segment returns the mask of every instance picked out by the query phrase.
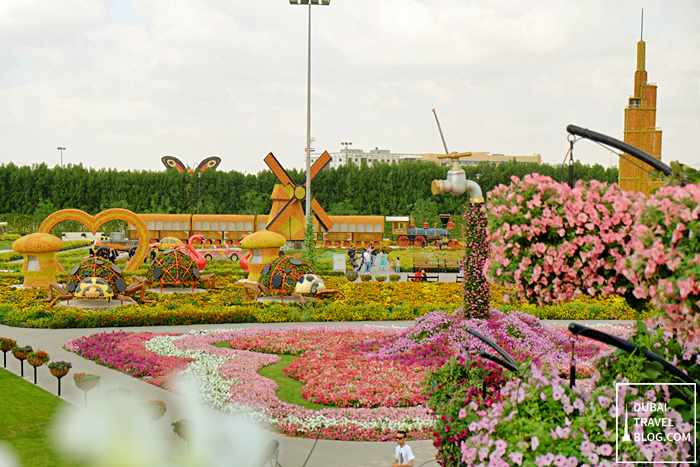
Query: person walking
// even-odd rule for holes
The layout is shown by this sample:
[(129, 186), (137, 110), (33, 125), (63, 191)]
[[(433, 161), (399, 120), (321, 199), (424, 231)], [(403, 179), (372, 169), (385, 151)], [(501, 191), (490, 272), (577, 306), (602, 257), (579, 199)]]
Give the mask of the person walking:
[(394, 261), (395, 260), (391, 259), (389, 265), (389, 269), (391, 272), (395, 272)]
[(363, 261), (365, 265), (366, 270), (365, 272), (369, 274), (372, 264), (372, 260), (371, 255), (368, 249), (365, 249), (364, 253), (363, 254)]
[(409, 445), (406, 444), (406, 431), (398, 431), (396, 436), (396, 440), (398, 444), (395, 448), (395, 458), (392, 467), (413, 467), (414, 463), (414, 456), (412, 450)]
[(376, 249), (372, 248), (371, 253), (371, 257), (372, 259), (371, 264), (372, 262), (372, 267), (374, 267), (378, 253)]
[(401, 272), (400, 258), (398, 257), (397, 256), (395, 263), (395, 272), (399, 273), (400, 272)]

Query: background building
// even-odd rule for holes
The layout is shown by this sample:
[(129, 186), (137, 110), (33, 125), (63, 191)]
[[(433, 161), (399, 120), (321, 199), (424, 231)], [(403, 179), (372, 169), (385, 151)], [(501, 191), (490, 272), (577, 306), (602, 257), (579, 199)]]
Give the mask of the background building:
[[(647, 73), (645, 69), (645, 42), (641, 39), (637, 44), (637, 68), (634, 81), (634, 95), (629, 98), (628, 106), (624, 109), (624, 141), (629, 144), (638, 148), (661, 160), (661, 145), (662, 131), (656, 127), (656, 108), (657, 88), (656, 84), (647, 82)], [(631, 191), (642, 192), (649, 196), (652, 189), (664, 185), (660, 180), (652, 181), (648, 174), (652, 167), (627, 154), (622, 154), (619, 159), (619, 185), (621, 189)]]
[[(376, 163), (397, 163), (401, 161), (430, 162), (445, 166), (449, 166), (452, 162), (448, 159), (438, 159), (438, 154), (425, 154), (391, 153), (391, 151), (377, 148), (366, 152), (360, 149), (356, 149), (344, 148), (337, 152), (329, 153), (332, 158), (332, 160), (327, 167), (334, 168), (346, 165), (349, 160), (359, 167), (364, 163), (370, 166)], [(529, 156), (516, 156), (500, 154), (491, 154), (487, 152), (478, 152), (459, 161), (461, 165), (476, 165), (482, 162), (495, 163), (506, 162), (515, 159), (516, 162), (525, 163), (532, 162), (537, 163), (541, 163), (541, 154), (536, 154)], [(316, 161), (321, 154), (311, 154), (311, 161), (312, 165)]]
[[(513, 160), (520, 163), (541, 163), (541, 154), (536, 153), (530, 156), (519, 156), (499, 154), (493, 154), (486, 152), (474, 152), (471, 156), (463, 158), (459, 161), (461, 165), (478, 165), (479, 163), (486, 162), (496, 164)], [(438, 159), (438, 156), (443, 154), (423, 154), (423, 158), (430, 161), (443, 166), (451, 166), (451, 159)]]

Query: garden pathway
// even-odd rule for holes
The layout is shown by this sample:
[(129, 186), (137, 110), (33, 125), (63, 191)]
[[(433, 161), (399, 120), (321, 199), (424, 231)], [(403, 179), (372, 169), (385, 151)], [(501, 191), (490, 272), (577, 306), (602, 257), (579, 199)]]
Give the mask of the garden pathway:
[[(52, 361), (66, 360), (73, 363), (71, 373), (63, 380), (61, 398), (74, 405), (83, 406), (84, 394), (74, 384), (70, 375), (79, 372), (98, 374), (102, 377), (101, 386), (88, 394), (88, 401), (103, 397), (105, 391), (113, 388), (122, 387), (132, 391), (134, 400), (161, 399), (168, 405), (168, 411), (158, 425), (168, 430), (170, 423), (184, 417), (181, 408), (183, 400), (181, 396), (164, 390), (115, 370), (110, 369), (62, 349), (61, 345), (70, 339), (100, 332), (122, 330), (130, 332), (181, 333), (203, 329), (237, 329), (255, 327), (331, 326), (360, 326), (364, 325), (410, 327), (414, 321), (383, 322), (265, 323), (214, 325), (164, 326), (117, 328), (61, 329), (38, 329), (18, 328), (0, 325), (0, 336), (16, 339), (19, 345), (32, 345), (34, 349), (40, 349), (49, 353)], [(320, 440), (307, 463), (307, 467), (316, 467), (332, 465), (339, 467), (359, 467), (390, 466), (393, 461), (393, 443), (375, 442), (355, 442)], [(313, 445), (314, 440), (286, 437), (263, 431), (262, 436), (277, 440), (280, 444), (279, 463), (285, 467), (301, 467)], [(434, 459), (436, 451), (431, 441), (411, 441), (410, 444), (416, 456), (415, 467), (425, 464), (429, 467), (436, 466)], [(46, 367), (39, 367), (38, 372), (38, 386), (53, 394), (57, 392), (57, 380), (51, 375)], [(15, 374), (20, 375), (20, 363), (9, 353), (6, 369)], [(633, 321), (579, 321), (583, 325), (631, 323)], [(25, 363), (24, 375), (27, 381), (33, 382), (33, 368)], [(184, 453), (184, 444), (173, 434), (174, 449)], [(213, 417), (228, 417), (224, 414), (207, 408)], [(549, 322), (565, 325), (572, 321), (557, 320)]]
[[(17, 340), (18, 345), (31, 345), (35, 350), (40, 349), (49, 353), (52, 361), (66, 360), (72, 363), (73, 369), (62, 381), (62, 399), (77, 406), (83, 407), (84, 395), (73, 382), (71, 375), (78, 372), (98, 374), (102, 377), (101, 384), (98, 388), (88, 393), (88, 402), (103, 397), (105, 390), (121, 387), (132, 391), (131, 400), (144, 400), (159, 399), (166, 402), (168, 409), (163, 419), (153, 424), (170, 431), (170, 423), (185, 417), (182, 411), (183, 400), (181, 396), (164, 390), (115, 370), (110, 369), (62, 349), (61, 345), (70, 339), (100, 332), (122, 330), (130, 332), (185, 333), (197, 329), (237, 329), (251, 327), (278, 327), (319, 325), (324, 326), (357, 326), (358, 322), (348, 323), (307, 323), (165, 326), (118, 328), (64, 329), (36, 329), (18, 328), (0, 325), (0, 337), (7, 337)], [(355, 442), (320, 440), (307, 463), (307, 467), (335, 466), (340, 467), (359, 467), (390, 466), (393, 461), (394, 443), (376, 442)], [(314, 443), (314, 440), (286, 437), (263, 431), (261, 436), (277, 440), (280, 444), (279, 448), (280, 456), (278, 462), (285, 467), (302, 467)], [(427, 467), (436, 466), (434, 459), (436, 451), (431, 441), (411, 441), (410, 444), (416, 456), (415, 467), (425, 463)], [(57, 391), (57, 381), (44, 366), (37, 370), (38, 386), (55, 395)], [(15, 374), (20, 375), (20, 362), (8, 352), (6, 369)], [(367, 322), (360, 325), (397, 326), (406, 327), (413, 325), (411, 321), (398, 322)], [(185, 443), (172, 434), (173, 450), (185, 454)], [(33, 368), (25, 362), (24, 374), (27, 381), (33, 382)], [(212, 409), (207, 409), (212, 417), (228, 417)]]

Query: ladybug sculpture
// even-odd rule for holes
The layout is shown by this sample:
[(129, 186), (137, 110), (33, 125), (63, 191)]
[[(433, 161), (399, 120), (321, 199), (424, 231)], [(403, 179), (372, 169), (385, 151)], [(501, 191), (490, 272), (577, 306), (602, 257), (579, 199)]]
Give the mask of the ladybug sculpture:
[(259, 298), (261, 294), (276, 296), (280, 296), (283, 302), (285, 295), (297, 298), (305, 305), (306, 301), (303, 294), (311, 294), (318, 296), (325, 294), (339, 294), (345, 296), (341, 291), (327, 288), (320, 277), (314, 274), (313, 268), (306, 262), (296, 257), (283, 256), (266, 265), (262, 272), (258, 283), (245, 285), (246, 296), (250, 297), (249, 292), (253, 293), (255, 301)]

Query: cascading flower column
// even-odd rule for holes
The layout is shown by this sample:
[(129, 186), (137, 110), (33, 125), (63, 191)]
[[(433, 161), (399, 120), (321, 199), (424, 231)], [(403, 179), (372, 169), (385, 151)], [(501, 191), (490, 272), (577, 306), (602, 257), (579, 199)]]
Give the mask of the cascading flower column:
[(483, 203), (466, 204), (464, 216), (465, 224), (464, 233), (465, 255), (463, 262), (463, 294), (465, 302), (464, 314), (466, 318), (487, 318), (490, 312), (491, 290), (484, 273), (484, 268), (490, 253), (490, 245), (487, 227), (487, 219)]

